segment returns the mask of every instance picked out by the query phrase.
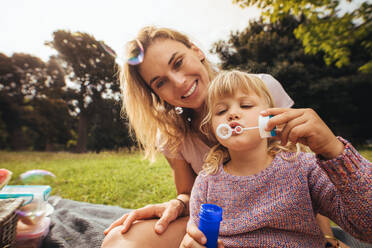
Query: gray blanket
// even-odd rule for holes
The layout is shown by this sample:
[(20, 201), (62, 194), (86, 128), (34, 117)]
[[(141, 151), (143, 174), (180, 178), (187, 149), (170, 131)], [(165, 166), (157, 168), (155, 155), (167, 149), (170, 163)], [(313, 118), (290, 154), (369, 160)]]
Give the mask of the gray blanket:
[[(124, 214), (130, 211), (130, 209), (124, 209), (116, 206), (112, 206), (73, 201), (54, 196), (51, 196), (49, 202), (56, 208), (51, 216), (51, 224), (49, 232), (43, 243), (42, 248), (100, 248), (104, 236), (103, 231), (115, 220)], [(360, 242), (344, 231), (341, 228), (333, 227), (334, 235), (352, 248), (371, 248), (372, 245)]]
[(111, 206), (74, 201), (54, 196), (51, 196), (49, 201), (55, 209), (51, 216), (51, 224), (49, 232), (43, 243), (42, 248), (86, 248), (100, 248), (104, 236), (103, 231), (115, 220), (130, 210), (121, 208), (116, 206)]

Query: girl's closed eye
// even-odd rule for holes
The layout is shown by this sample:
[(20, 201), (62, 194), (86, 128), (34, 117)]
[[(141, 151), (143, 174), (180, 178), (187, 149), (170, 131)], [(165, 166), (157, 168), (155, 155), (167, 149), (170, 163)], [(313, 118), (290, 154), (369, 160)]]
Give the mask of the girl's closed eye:
[(253, 105), (251, 104), (241, 104), (240, 107), (246, 109), (253, 107)]
[(215, 115), (220, 115), (224, 114), (227, 110), (228, 109), (224, 107), (224, 108), (219, 107), (221, 108), (216, 108), (215, 113)]

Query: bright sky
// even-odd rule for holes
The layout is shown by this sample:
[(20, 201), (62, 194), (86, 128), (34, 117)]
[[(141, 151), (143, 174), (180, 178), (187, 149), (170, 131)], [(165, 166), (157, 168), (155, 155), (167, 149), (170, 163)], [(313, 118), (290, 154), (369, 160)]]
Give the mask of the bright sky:
[[(257, 18), (260, 12), (252, 8), (241, 9), (238, 5), (233, 5), (231, 0), (104, 0), (66, 0), (62, 1), (42, 0), (1, 0), (0, 5), (1, 12), (0, 19), (0, 52), (10, 56), (15, 52), (27, 53), (42, 58), (45, 62), (51, 54), (56, 54), (54, 50), (44, 45), (44, 42), (52, 40), (52, 33), (59, 29), (84, 32), (91, 34), (98, 40), (102, 40), (116, 51), (120, 57), (123, 52), (123, 48), (126, 41), (133, 39), (140, 28), (146, 25), (164, 26), (176, 29), (190, 36), (193, 41), (207, 54), (213, 43), (222, 39), (226, 40), (231, 31), (241, 30), (246, 27), (250, 18)], [(210, 59), (216, 62), (218, 58), (208, 55)]]

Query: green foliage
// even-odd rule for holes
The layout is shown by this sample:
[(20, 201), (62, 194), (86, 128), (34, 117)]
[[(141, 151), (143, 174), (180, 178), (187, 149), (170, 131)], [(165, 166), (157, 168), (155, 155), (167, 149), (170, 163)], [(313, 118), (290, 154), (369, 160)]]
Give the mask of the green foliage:
[(99, 152), (104, 149), (115, 150), (124, 147), (129, 148), (134, 145), (134, 141), (130, 137), (129, 132), (127, 125), (127, 121), (120, 118), (121, 103), (111, 99), (104, 99), (100, 105), (101, 111), (96, 113), (92, 117), (91, 122), (91, 126), (88, 138), (88, 146), (89, 150), (93, 150)]
[(58, 195), (64, 198), (79, 201), (101, 204), (114, 205), (118, 205), (125, 208), (138, 208), (151, 203), (160, 203), (171, 199), (176, 196), (176, 192), (172, 176), (172, 171), (163, 157), (159, 158), (156, 162), (150, 165), (148, 161), (144, 161), (141, 155), (137, 153), (119, 152), (121, 153), (103, 152), (98, 155), (93, 153), (81, 154), (59, 153), (21, 152), (0, 152), (0, 168), (7, 168), (14, 173), (9, 185), (17, 185), (22, 183), (19, 179), (20, 174), (32, 169), (44, 169), (56, 174), (55, 180), (46, 180), (41, 182), (50, 184), (52, 188), (52, 195)]
[[(12, 57), (8, 57), (0, 53), (0, 109), (1, 117), (7, 132), (6, 139), (2, 147), (10, 148), (15, 150), (30, 148), (33, 142), (28, 136), (35, 136), (39, 132), (35, 129), (41, 129), (38, 123), (42, 117), (46, 120), (44, 123), (51, 123), (47, 116), (42, 116), (40, 112), (36, 109), (35, 103), (39, 101), (45, 102), (42, 106), (51, 108), (55, 107), (55, 103), (48, 101), (51, 97), (56, 96), (64, 84), (64, 80), (56, 80), (56, 74), (53, 70), (54, 74), (50, 74), (51, 63), (45, 63), (39, 58), (29, 55), (15, 53)], [(45, 128), (42, 132), (48, 132)]]
[(102, 41), (97, 41), (89, 34), (59, 31), (54, 33), (54, 41), (47, 43), (56, 48), (59, 53), (58, 57), (53, 55), (47, 63), (36, 57), (25, 54), (14, 54), (10, 57), (0, 53), (0, 148), (16, 150), (70, 150), (75, 149), (81, 152), (86, 151), (87, 147), (98, 152), (104, 149), (118, 149), (122, 147), (131, 147), (133, 142), (128, 133), (126, 122), (120, 118), (120, 94), (116, 74), (116, 66), (114, 58)]
[(107, 52), (106, 46), (103, 41), (98, 41), (92, 36), (88, 34), (79, 32), (71, 32), (60, 30), (53, 33), (53, 41), (46, 43), (57, 51), (59, 56), (66, 64), (65, 69), (71, 82), (75, 83), (76, 87), (69, 90), (69, 104), (74, 107), (74, 114), (79, 118), (78, 136), (76, 152), (87, 152), (88, 133), (91, 127), (91, 123), (93, 116), (100, 115), (104, 115), (101, 103), (105, 103), (105, 99), (113, 99), (118, 98), (119, 92), (119, 86), (116, 75), (116, 68), (115, 58)]
[(371, 74), (363, 74), (358, 71), (359, 67), (367, 62), (369, 58), (365, 55), (364, 50), (357, 46), (352, 47), (351, 64), (340, 69), (334, 66), (326, 66), (322, 58), (321, 54), (311, 55), (305, 53), (300, 41), (294, 36), (293, 31), (302, 23), (291, 17), (286, 17), (280, 21), (269, 24), (262, 21), (251, 22), (244, 31), (231, 33), (229, 40), (216, 42), (211, 51), (218, 54), (222, 62), (221, 67), (225, 69), (237, 68), (255, 73), (269, 73), (279, 80), (295, 102), (295, 107), (309, 107), (315, 109), (337, 135), (341, 135), (357, 143), (362, 143), (371, 138), (369, 130), (372, 125), (371, 119), (364, 116), (370, 112), (370, 106), (369, 95), (372, 90)]
[(269, 21), (274, 23), (288, 16), (295, 16), (299, 19), (305, 17), (307, 21), (300, 24), (294, 31), (297, 38), (301, 40), (307, 54), (316, 54), (320, 52), (324, 53), (324, 59), (327, 65), (335, 64), (338, 67), (346, 66), (350, 64), (351, 51), (353, 46), (360, 46), (369, 57), (367, 62), (359, 67), (359, 70), (365, 73), (371, 73), (372, 53), (372, 4), (368, 2), (364, 2), (356, 9), (349, 12), (341, 13), (341, 1), (337, 0), (324, 0), (320, 1), (316, 0), (299, 1), (295, 0), (233, 0), (233, 3), (238, 4), (242, 7), (256, 6), (263, 10), (263, 16)]

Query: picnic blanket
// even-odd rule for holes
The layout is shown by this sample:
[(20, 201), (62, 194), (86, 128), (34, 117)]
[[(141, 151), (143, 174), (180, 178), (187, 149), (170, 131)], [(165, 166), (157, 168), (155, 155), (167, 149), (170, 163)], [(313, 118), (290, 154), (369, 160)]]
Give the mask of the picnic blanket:
[[(54, 211), (51, 215), (51, 223), (50, 230), (42, 245), (42, 248), (95, 248), (100, 248), (104, 237), (103, 231), (115, 220), (124, 214), (130, 211), (130, 209), (126, 209), (116, 206), (112, 206), (75, 201), (66, 199), (56, 196), (51, 196), (48, 202), (53, 205)], [(336, 237), (353, 248), (372, 248), (372, 244), (362, 243), (338, 227), (333, 227), (333, 231)]]
[(115, 220), (130, 210), (116, 206), (112, 206), (75, 201), (66, 199), (56, 196), (51, 196), (49, 202), (54, 207), (54, 211), (51, 215), (51, 223), (50, 230), (43, 243), (41, 248), (78, 248), (82, 247), (97, 248), (101, 246), (104, 236), (103, 231)]

